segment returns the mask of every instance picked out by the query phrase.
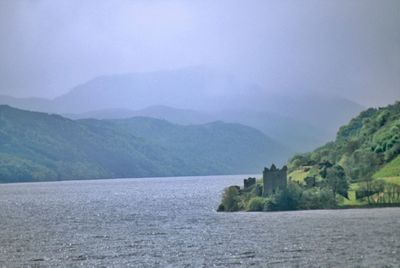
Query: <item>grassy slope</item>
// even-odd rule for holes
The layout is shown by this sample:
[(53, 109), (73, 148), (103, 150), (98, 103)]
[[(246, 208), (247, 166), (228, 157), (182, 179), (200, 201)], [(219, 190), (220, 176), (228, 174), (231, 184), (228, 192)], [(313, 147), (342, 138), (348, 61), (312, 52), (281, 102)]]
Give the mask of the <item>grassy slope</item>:
[(319, 170), (317, 167), (311, 166), (301, 166), (303, 167), (294, 170), (288, 174), (288, 178), (289, 178), (293, 181), (301, 183), (304, 183), (305, 178), (311, 176), (315, 176), (313, 177), (319, 178)]
[(400, 185), (400, 156), (397, 157), (377, 171), (373, 176), (374, 179), (381, 179), (387, 182), (396, 184)]
[(310, 172), (303, 169), (297, 169), (288, 174), (288, 177), (292, 179), (291, 180), (298, 182), (303, 183), (305, 178), (309, 175)]
[[(397, 158), (385, 166), (375, 174), (373, 178), (376, 179), (383, 180), (386, 182), (395, 184), (400, 185), (400, 176), (392, 176), (393, 173), (389, 171), (392, 171), (399, 170), (400, 166), (400, 157), (397, 157)], [(350, 190), (349, 188), (348, 195), (349, 199), (345, 199), (345, 197), (342, 201), (342, 205), (359, 206), (368, 204), (366, 200), (356, 200), (355, 192), (360, 187), (359, 183), (351, 183), (350, 186)], [(390, 166), (387, 168), (385, 167)]]

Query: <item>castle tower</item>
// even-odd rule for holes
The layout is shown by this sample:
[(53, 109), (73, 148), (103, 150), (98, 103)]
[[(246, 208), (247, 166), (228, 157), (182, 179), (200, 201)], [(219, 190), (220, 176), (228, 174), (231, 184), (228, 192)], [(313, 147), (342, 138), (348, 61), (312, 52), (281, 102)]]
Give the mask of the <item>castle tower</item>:
[(275, 165), (273, 163), (270, 168), (271, 169), (265, 168), (264, 167), (263, 176), (263, 196), (265, 196), (274, 193), (278, 188), (281, 189), (285, 189), (287, 186), (287, 167), (285, 166), (281, 169), (277, 169)]

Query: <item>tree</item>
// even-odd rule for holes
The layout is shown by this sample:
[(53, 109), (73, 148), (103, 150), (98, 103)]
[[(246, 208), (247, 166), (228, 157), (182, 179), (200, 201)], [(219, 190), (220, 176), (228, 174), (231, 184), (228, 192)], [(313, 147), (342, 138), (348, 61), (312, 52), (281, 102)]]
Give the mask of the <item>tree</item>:
[(344, 170), (341, 166), (337, 165), (334, 165), (334, 166), (326, 168), (325, 176), (324, 177), (326, 185), (331, 189), (334, 200), (336, 200), (336, 195), (339, 194), (347, 198), (348, 198), (348, 194), (349, 184)]
[(279, 189), (266, 200), (265, 205), (265, 210), (271, 211), (276, 210), (295, 210), (300, 208), (300, 202), (303, 190), (301, 186), (296, 183), (290, 182), (287, 187), (288, 188), (283, 189)]
[(222, 199), (221, 205), (219, 206), (219, 210), (222, 211), (238, 211), (239, 209), (240, 194), (240, 190), (239, 186), (231, 186), (227, 188), (225, 188)]
[(360, 184), (359, 191), (357, 191), (356, 195), (357, 199), (362, 198), (367, 198), (368, 204), (371, 204), (373, 200), (375, 202), (373, 203), (378, 203), (380, 200), (383, 204), (384, 202), (384, 195), (385, 185), (384, 181), (378, 180), (373, 180), (372, 178), (368, 178)]

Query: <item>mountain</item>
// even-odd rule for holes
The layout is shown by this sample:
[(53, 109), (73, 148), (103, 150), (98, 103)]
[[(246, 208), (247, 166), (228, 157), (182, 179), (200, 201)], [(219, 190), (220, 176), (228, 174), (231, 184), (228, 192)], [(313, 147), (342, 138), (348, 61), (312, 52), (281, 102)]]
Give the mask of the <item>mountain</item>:
[[(75, 87), (65, 94), (54, 99), (53, 102), (57, 104), (58, 112), (66, 113), (71, 112), (78, 113), (106, 109), (113, 109), (118, 108), (139, 110), (154, 105), (163, 105), (185, 109), (208, 110), (219, 108), (226, 98), (237, 94), (242, 91), (247, 89), (248, 85), (230, 75), (226, 74), (205, 67), (197, 66), (195, 67), (189, 67), (176, 70), (166, 70), (143, 73), (131, 73), (99, 76)], [(94, 97), (97, 101), (92, 101)]]
[[(140, 110), (118, 109), (109, 109), (94, 111), (78, 114), (65, 114), (64, 116), (73, 119), (95, 118), (96, 119), (121, 119), (140, 116), (162, 119), (175, 123), (187, 125), (207, 123), (220, 120), (226, 122), (243, 124), (260, 130), (275, 140), (297, 152), (302, 152), (313, 149), (329, 140), (333, 139), (335, 131), (313, 125), (312, 120), (307, 120), (285, 116), (268, 111), (240, 110), (225, 110), (209, 112), (203, 112), (187, 109), (181, 109), (160, 105), (155, 105)], [(336, 126), (340, 120), (330, 117), (327, 121), (331, 122), (335, 121)], [(347, 111), (351, 116), (357, 109), (353, 111)], [(341, 118), (346, 117), (342, 114)]]
[(121, 119), (140, 116), (166, 120), (174, 123), (187, 125), (207, 123), (220, 120), (226, 122), (243, 124), (260, 130), (275, 140), (297, 152), (300, 152), (313, 149), (318, 145), (323, 143), (332, 138), (332, 133), (316, 127), (305, 122), (288, 117), (275, 114), (271, 112), (253, 111), (228, 110), (211, 113), (204, 113), (197, 111), (186, 109), (178, 109), (166, 106), (158, 105), (139, 110), (119, 109), (110, 109), (94, 111), (78, 114), (65, 114), (64, 116), (68, 118), (75, 119), (95, 118), (96, 119)]
[(66, 114), (63, 116), (73, 119), (85, 119), (89, 118), (102, 119), (124, 119), (134, 117), (147, 117), (166, 120), (173, 123), (186, 125), (195, 124), (202, 124), (211, 122), (218, 121), (218, 118), (209, 114), (187, 109), (182, 109), (174, 108), (162, 105), (153, 105), (140, 110), (120, 109), (107, 109), (94, 111), (90, 111), (85, 113), (77, 114)]
[(245, 111), (241, 110), (227, 110), (215, 114), (215, 118), (219, 118), (224, 121), (244, 124), (258, 129), (262, 131), (272, 138), (287, 146), (296, 152), (302, 152), (313, 149), (331, 139), (332, 134), (328, 131), (313, 125), (303, 120), (297, 119), (267, 111), (253, 111), (249, 110)]
[(28, 110), (63, 114), (71, 118), (95, 118), (99, 119), (120, 118), (128, 118), (134, 116), (145, 116), (162, 119), (181, 124), (195, 124), (211, 122), (216, 120), (244, 124), (262, 130), (265, 134), (290, 147), (296, 152), (304, 152), (322, 145), (325, 141), (334, 139), (337, 128), (359, 113), (364, 107), (349, 100), (334, 96), (323, 96), (317, 93), (310, 93), (306, 95), (297, 95), (284, 93), (278, 94), (273, 94), (268, 90), (248, 81), (244, 81), (232, 75), (221, 72), (202, 66), (197, 66), (173, 70), (166, 70), (143, 73), (133, 73), (99, 76), (73, 88), (67, 93), (52, 100), (36, 98), (21, 99), (4, 96), (0, 96), (0, 103)]
[(364, 181), (371, 178), (390, 177), (397, 177), (400, 185), (399, 162), (398, 158), (400, 153), (400, 102), (396, 102), (395, 104), (380, 108), (370, 108), (362, 112), (348, 123), (340, 128), (337, 134), (336, 140), (325, 145), (309, 153), (293, 157), (289, 165), (293, 171), (302, 167), (307, 167), (329, 161), (330, 163), (339, 165), (343, 167), (346, 174), (352, 181)]
[(0, 105), (7, 105), (18, 108), (32, 111), (49, 112), (53, 112), (57, 109), (52, 101), (52, 100), (41, 98), (18, 98), (10, 96), (2, 95), (0, 95)]
[[(245, 113), (252, 112), (267, 112), (274, 115), (282, 116), (303, 122), (318, 128), (325, 128), (335, 131), (340, 126), (362, 111), (364, 107), (352, 101), (337, 96), (324, 96), (318, 93), (309, 93), (305, 95), (300, 94), (296, 95), (284, 93), (276, 94), (253, 83), (241, 80), (232, 75), (216, 71), (205, 67), (198, 66), (179, 69), (144, 73), (129, 73), (116, 75), (100, 76), (76, 87), (67, 93), (53, 100), (59, 112), (68, 113), (84, 113), (90, 111), (117, 109), (142, 110), (157, 106), (166, 107), (164, 106), (210, 114), (226, 113), (230, 111), (237, 111)], [(226, 118), (216, 118), (222, 120)]]
[(300, 95), (280, 96), (276, 95), (270, 98), (267, 98), (266, 105), (266, 111), (278, 113), (283, 116), (289, 117), (295, 120), (306, 123), (329, 133), (334, 140), (337, 129), (359, 114), (365, 107), (353, 101), (337, 96), (324, 96), (317, 93), (309, 94)]
[(131, 177), (198, 175), (251, 173), (256, 172), (268, 162), (283, 162), (289, 152), (285, 148), (255, 129), (241, 125), (216, 122), (200, 125), (184, 126), (170, 123), (164, 120), (141, 117), (115, 120), (97, 120), (93, 119), (71, 120), (58, 115), (26, 111), (3, 105), (0, 105), (0, 182), (32, 181)]

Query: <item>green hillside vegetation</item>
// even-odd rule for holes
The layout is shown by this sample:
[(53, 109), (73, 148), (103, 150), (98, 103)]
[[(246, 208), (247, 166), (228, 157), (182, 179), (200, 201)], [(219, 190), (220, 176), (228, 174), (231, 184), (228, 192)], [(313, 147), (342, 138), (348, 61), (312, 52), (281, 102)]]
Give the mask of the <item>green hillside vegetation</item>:
[[(249, 211), (328, 208), (400, 205), (400, 101), (392, 105), (376, 109), (372, 108), (368, 109), (339, 129), (336, 139), (310, 153), (296, 155), (288, 162), (288, 185), (286, 189), (277, 189), (275, 193), (268, 195), (262, 194), (258, 189), (263, 186), (246, 189), (236, 187), (236, 190), (227, 188), (224, 193), (220, 210), (226, 211), (245, 210)], [(234, 199), (238, 201), (233, 206), (229, 201)]]
[(373, 177), (377, 179), (381, 178), (394, 177), (400, 177), (400, 156), (397, 157), (387, 164), (385, 165), (374, 174)]
[(334, 164), (339, 164), (345, 169), (346, 173), (351, 181), (361, 181), (372, 177), (380, 169), (397, 157), (400, 151), (400, 104), (398, 101), (396, 104), (377, 109), (371, 108), (363, 112), (357, 117), (351, 120), (349, 124), (340, 128), (338, 132), (336, 140), (310, 153), (294, 156), (289, 163), (289, 168), (293, 171), (304, 166), (314, 165), (321, 162), (328, 161)]
[(220, 121), (199, 125), (192, 125), (184, 126), (170, 123), (167, 121), (143, 117), (133, 117), (135, 118), (102, 121), (94, 120), (84, 120), (85, 124), (90, 126), (101, 124), (125, 133), (129, 133), (136, 137), (142, 138), (152, 143), (160, 146), (178, 157), (181, 167), (190, 166), (192, 170), (189, 174), (202, 175), (205, 166), (208, 174), (220, 174), (226, 172), (230, 174), (248, 172), (253, 173), (259, 170), (265, 162), (265, 158), (270, 162), (275, 155), (280, 155), (279, 163), (284, 161), (282, 155), (287, 155), (286, 149), (267, 137), (261, 132), (252, 128), (237, 124), (228, 124)]
[(217, 122), (203, 125), (183, 126), (170, 123), (166, 121), (141, 117), (121, 120), (72, 120), (56, 115), (21, 110), (2, 105), (0, 109), (0, 182), (40, 181), (74, 179), (92, 179), (105, 178), (196, 175), (252, 173), (260, 169), (264, 161), (285, 150), (284, 148), (267, 137), (259, 131), (242, 125)]
[[(291, 172), (289, 175), (292, 179), (301, 183), (302, 181), (298, 174), (300, 173), (303, 178), (309, 176), (318, 179), (319, 175), (315, 172), (318, 168), (318, 164), (326, 162), (341, 166), (344, 170), (349, 184), (348, 197), (341, 200), (341, 205), (362, 205), (366, 203), (371, 203), (373, 198), (378, 202), (378, 199), (384, 200), (387, 194), (383, 192), (393, 191), (400, 183), (400, 101), (386, 107), (377, 109), (371, 108), (363, 112), (357, 117), (351, 120), (350, 123), (340, 128), (338, 132), (336, 140), (325, 145), (310, 153), (294, 156), (289, 163), (289, 168)], [(367, 194), (368, 191), (370, 195), (363, 198), (356, 198), (357, 192)], [(314, 173), (310, 172), (314, 169)]]

